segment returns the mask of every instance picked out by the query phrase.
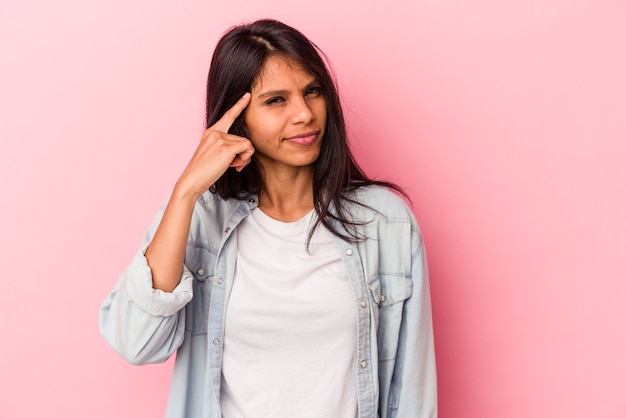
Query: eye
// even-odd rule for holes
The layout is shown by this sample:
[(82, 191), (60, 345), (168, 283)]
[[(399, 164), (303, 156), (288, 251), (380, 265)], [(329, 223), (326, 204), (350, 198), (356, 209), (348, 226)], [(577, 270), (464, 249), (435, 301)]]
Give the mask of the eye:
[(315, 87), (311, 87), (305, 90), (305, 96), (311, 96), (316, 97), (320, 95), (322, 91), (321, 87), (317, 86)]
[(278, 96), (271, 98), (264, 103), (267, 105), (272, 105), (280, 103), (285, 101), (284, 97)]

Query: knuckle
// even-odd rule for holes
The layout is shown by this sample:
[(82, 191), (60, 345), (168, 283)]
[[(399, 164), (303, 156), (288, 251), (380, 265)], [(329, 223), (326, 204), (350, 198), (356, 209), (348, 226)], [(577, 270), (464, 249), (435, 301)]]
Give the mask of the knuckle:
[(221, 133), (217, 131), (212, 129), (213, 130), (208, 131), (207, 135), (207, 139), (213, 142), (218, 142), (221, 136)]

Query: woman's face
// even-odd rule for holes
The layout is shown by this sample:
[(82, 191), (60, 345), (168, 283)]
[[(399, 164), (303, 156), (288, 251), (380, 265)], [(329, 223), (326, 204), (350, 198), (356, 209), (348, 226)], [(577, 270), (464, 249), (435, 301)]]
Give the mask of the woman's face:
[(245, 120), (249, 139), (255, 148), (255, 156), (264, 170), (282, 170), (286, 168), (307, 167), (316, 161), (319, 155), (324, 135), (327, 115), (326, 101), (318, 80), (297, 62), (288, 58), (277, 56), (270, 56), (265, 62), (252, 88), (252, 97), (245, 113)]

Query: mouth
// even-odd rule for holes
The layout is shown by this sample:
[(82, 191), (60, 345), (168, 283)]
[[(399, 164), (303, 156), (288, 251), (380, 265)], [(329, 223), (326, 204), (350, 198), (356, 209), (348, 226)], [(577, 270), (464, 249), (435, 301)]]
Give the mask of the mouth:
[(318, 136), (320, 132), (318, 129), (317, 131), (313, 131), (300, 134), (285, 138), (285, 141), (297, 145), (308, 145), (314, 142)]

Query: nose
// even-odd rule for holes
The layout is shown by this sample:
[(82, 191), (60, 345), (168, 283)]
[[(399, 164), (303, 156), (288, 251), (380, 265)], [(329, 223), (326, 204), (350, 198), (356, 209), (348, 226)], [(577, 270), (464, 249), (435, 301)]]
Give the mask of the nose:
[(297, 124), (307, 124), (315, 119), (315, 115), (306, 99), (307, 98), (302, 97), (292, 101), (293, 110), (292, 115), (292, 123)]

